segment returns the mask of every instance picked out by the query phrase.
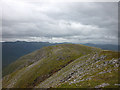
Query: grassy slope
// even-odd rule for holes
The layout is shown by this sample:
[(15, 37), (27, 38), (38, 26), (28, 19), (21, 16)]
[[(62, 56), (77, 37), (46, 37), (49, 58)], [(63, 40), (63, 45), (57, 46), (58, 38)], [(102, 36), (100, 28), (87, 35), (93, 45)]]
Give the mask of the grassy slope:
[(40, 88), (51, 88), (49, 87), (58, 88), (90, 88), (88, 87), (95, 88), (104, 87), (108, 88), (119, 87), (116, 85), (118, 82), (118, 54), (117, 52), (101, 50), (100, 52), (97, 52), (93, 54), (88, 55), (84, 57), (84, 56), (80, 58), (77, 59), (68, 65), (67, 66), (56, 73), (49, 78), (44, 81), (37, 86), (35, 87)]
[(60, 44), (62, 45), (57, 45), (53, 46), (45, 47), (39, 50), (27, 55), (20, 58), (20, 59), (13, 63), (4, 70), (4, 72), (10, 71), (9, 72), (4, 74), (4, 75), (9, 74), (3, 78), (3, 87), (23, 87), (21, 88), (28, 87), (33, 87), (37, 86), (37, 85), (51, 76), (56, 72), (58, 71), (72, 62), (78, 58), (81, 58), (79, 57), (84, 56), (91, 53), (98, 52), (101, 50), (99, 49), (82, 45), (74, 44)]

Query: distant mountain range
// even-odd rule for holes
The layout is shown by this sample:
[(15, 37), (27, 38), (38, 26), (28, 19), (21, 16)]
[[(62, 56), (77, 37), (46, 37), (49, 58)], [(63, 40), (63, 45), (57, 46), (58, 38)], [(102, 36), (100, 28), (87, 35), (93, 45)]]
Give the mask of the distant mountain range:
[[(39, 49), (46, 46), (50, 46), (58, 44), (59, 44), (61, 43), (56, 43), (42, 42), (29, 42), (21, 41), (17, 41), (15, 42), (2, 42), (2, 66), (3, 68), (7, 66), (9, 64), (16, 60), (20, 57), (24, 55)], [(107, 50), (112, 50), (116, 51), (118, 50), (118, 46), (116, 45), (107, 44), (103, 45), (95, 44), (87, 43), (83, 45), (90, 46), (100, 48)]]

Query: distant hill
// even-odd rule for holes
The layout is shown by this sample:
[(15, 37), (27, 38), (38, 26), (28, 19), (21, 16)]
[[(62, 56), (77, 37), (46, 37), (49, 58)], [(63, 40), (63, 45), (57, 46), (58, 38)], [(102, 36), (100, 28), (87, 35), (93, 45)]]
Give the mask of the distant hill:
[(29, 53), (39, 49), (45, 46), (47, 46), (56, 45), (57, 43), (42, 42), (27, 42), (21, 41), (18, 41), (14, 42), (2, 42), (2, 64), (3, 68), (9, 64), (17, 59), (22, 56)]
[(118, 59), (118, 52), (107, 50), (103, 50), (99, 48), (91, 47), (83, 45), (77, 44), (58, 44), (60, 45), (47, 46), (28, 54), (21, 57), (3, 70), (3, 80), (2, 84), (3, 88), (105, 88), (114, 88), (118, 87), (118, 68), (119, 64)]
[[(117, 50), (120, 49), (120, 48), (118, 48), (118, 45), (112, 45), (112, 44), (92, 44), (92, 43), (87, 43), (82, 45), (86, 45), (87, 46), (97, 47), (97, 48), (100, 48), (106, 50), (120, 51), (120, 50)], [(120, 46), (119, 47), (120, 47)]]

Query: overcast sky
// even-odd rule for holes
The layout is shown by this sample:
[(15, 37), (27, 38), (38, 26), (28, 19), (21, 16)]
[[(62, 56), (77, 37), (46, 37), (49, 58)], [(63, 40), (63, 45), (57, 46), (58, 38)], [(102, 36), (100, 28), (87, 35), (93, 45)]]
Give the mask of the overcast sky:
[(27, 2), (23, 0), (5, 0), (3, 1), (2, 20), (2, 28), (3, 33), (2, 37), (3, 41), (15, 41), (19, 40), (24, 41), (29, 41), (58, 42), (62, 42), (83, 43), (87, 43), (108, 44), (117, 44), (118, 40), (118, 9), (117, 2), (106, 3), (100, 2), (101, 3), (85, 2), (58, 2), (60, 3), (54, 2), (35, 2), (31, 0), (31, 2)]

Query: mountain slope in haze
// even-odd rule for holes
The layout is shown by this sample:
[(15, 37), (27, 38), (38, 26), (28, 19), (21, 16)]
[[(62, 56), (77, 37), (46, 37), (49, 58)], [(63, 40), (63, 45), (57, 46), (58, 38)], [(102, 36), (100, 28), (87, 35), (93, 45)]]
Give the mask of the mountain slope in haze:
[(21, 41), (18, 41), (14, 42), (2, 42), (2, 63), (3, 69), (5, 67), (16, 60), (20, 57), (24, 55), (39, 49), (45, 46), (57, 45), (56, 44), (56, 43), (41, 42), (29, 42)]
[[(118, 68), (118, 53), (116, 52), (110, 51), (106, 51), (98, 48), (90, 47), (78, 44), (60, 44), (58, 45), (45, 47), (41, 49), (29, 54), (22, 57), (16, 61), (9, 65), (3, 73), (5, 73), (5, 75), (3, 78), (3, 88), (50, 88), (50, 87), (57, 88), (57, 87), (61, 88), (68, 87), (66, 88), (73, 87), (98, 87), (96, 86), (102, 84), (105, 86), (109, 86), (112, 84), (114, 85), (111, 87), (118, 87), (113, 84), (117, 84), (118, 79), (117, 81), (118, 76), (117, 72)], [(103, 74), (108, 75), (105, 77), (101, 75), (105, 75)], [(9, 74), (5, 72), (10, 71)], [(91, 84), (88, 86), (87, 82)], [(103, 81), (106, 80), (106, 82)], [(102, 74), (97, 74), (100, 73)], [(96, 77), (98, 78), (93, 78)]]
[(108, 44), (98, 44), (86, 43), (87, 44), (83, 44), (83, 45), (95, 47), (100, 48), (106, 50), (107, 50), (120, 51), (119, 49), (120, 45), (116, 45)]

